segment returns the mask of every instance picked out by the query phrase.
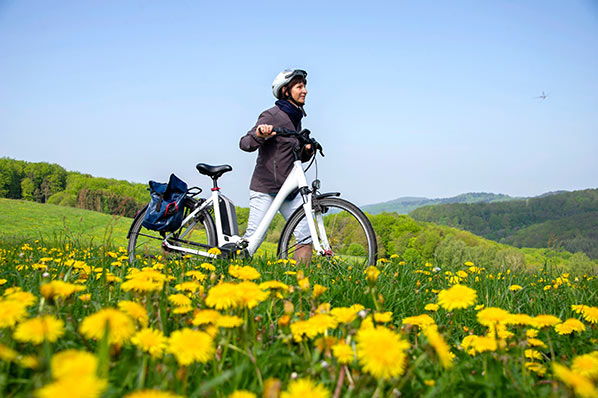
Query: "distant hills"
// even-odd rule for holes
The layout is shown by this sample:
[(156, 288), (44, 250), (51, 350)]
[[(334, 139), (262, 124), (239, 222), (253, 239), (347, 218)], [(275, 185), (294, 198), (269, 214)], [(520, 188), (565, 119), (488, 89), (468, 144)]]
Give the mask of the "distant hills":
[(477, 193), (465, 193), (454, 197), (446, 198), (432, 199), (420, 197), (403, 197), (385, 202), (361, 206), (359, 207), (364, 211), (371, 214), (378, 214), (384, 212), (395, 212), (399, 214), (408, 214), (419, 207), (455, 203), (489, 203), (522, 199), (502, 194), (497, 194), (491, 193), (479, 192)]
[(598, 259), (598, 189), (588, 189), (572, 192), (555, 192), (521, 200), (514, 200), (486, 203), (454, 203), (420, 207), (409, 213), (416, 220), (459, 228), (498, 242), (520, 247), (545, 247), (576, 252), (582, 251), (591, 258)]

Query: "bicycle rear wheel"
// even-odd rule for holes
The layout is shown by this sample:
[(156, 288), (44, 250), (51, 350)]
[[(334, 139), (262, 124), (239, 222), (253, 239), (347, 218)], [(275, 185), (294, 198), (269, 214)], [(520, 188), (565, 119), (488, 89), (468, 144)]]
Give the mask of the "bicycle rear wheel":
[[(171, 250), (163, 245), (164, 240), (168, 233), (154, 231), (143, 227), (142, 222), (147, 208), (134, 219), (128, 237), (128, 255), (130, 264), (138, 262), (144, 265), (149, 263), (149, 260), (154, 259), (160, 260), (171, 257), (184, 255), (185, 253), (181, 251)], [(168, 237), (168, 242), (174, 245), (197, 250), (207, 250), (208, 248), (216, 245), (216, 228), (212, 217), (208, 208), (199, 213), (191, 220), (186, 223)], [(188, 198), (185, 202), (184, 209), (184, 219), (195, 209), (198, 204), (196, 200)]]
[[(327, 197), (319, 199), (314, 196), (312, 206), (314, 212), (310, 215), (314, 220), (317, 229), (324, 229), (330, 250), (326, 255), (312, 259), (312, 261), (327, 261), (336, 265), (375, 265), (377, 260), (377, 242), (375, 233), (368, 219), (360, 209), (348, 201), (334, 197)], [(302, 206), (294, 212), (287, 222), (281, 234), (278, 249), (278, 257), (284, 259), (292, 258), (298, 245), (307, 243), (312, 237), (304, 239), (304, 242), (297, 242), (294, 233), (300, 223), (306, 219)], [(323, 239), (322, 231), (318, 231), (321, 243)]]

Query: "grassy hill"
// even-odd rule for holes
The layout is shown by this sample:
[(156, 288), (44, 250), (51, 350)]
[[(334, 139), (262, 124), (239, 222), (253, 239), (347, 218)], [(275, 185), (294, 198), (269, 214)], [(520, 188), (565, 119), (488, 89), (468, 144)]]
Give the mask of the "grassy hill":
[[(83, 246), (93, 246), (106, 245), (127, 247), (126, 235), (132, 222), (132, 218), (107, 215), (99, 212), (69, 207), (18, 200), (0, 198), (0, 241), (31, 241), (38, 240), (51, 243), (58, 242), (73, 242)], [(265, 241), (258, 253), (263, 254), (267, 253), (274, 255), (276, 251), (276, 245)]]
[(562, 249), (573, 252), (582, 251), (592, 258), (598, 259), (598, 188), (578, 191), (555, 193), (528, 199), (496, 203), (450, 204), (418, 208), (409, 214), (418, 220), (460, 228), (499, 242), (506, 243), (519, 247), (548, 247)]
[(448, 198), (431, 199), (420, 197), (403, 197), (385, 202), (361, 206), (363, 210), (371, 214), (378, 214), (384, 212), (395, 212), (399, 214), (408, 214), (412, 211), (420, 207), (431, 205), (437, 205), (451, 203), (476, 203), (480, 202), (489, 203), (493, 202), (513, 200), (517, 199), (504, 194), (482, 193), (465, 193), (454, 197)]

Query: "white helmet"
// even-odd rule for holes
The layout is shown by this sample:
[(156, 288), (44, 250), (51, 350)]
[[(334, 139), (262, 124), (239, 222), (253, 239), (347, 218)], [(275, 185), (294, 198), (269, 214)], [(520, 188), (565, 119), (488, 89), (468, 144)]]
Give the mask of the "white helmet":
[(285, 69), (277, 75), (272, 84), (272, 91), (274, 96), (278, 99), (282, 99), (282, 88), (288, 84), (293, 78), (297, 76), (301, 76), (305, 79), (307, 76), (307, 72), (303, 70), (299, 69)]

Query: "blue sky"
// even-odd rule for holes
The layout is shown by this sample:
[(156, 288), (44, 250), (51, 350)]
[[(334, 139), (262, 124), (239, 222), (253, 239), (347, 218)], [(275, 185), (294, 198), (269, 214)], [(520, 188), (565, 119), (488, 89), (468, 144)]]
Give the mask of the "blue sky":
[[(274, 104), (270, 86), (277, 72), (291, 65), (308, 70), (307, 116), (303, 123), (324, 146), (326, 157), (319, 160), (319, 173), (324, 191), (342, 191), (344, 197), (361, 205), (407, 196), (446, 197), (466, 192), (491, 192), (530, 197), (548, 191), (598, 187), (598, 1), (414, 1), (324, 2), (82, 1), (55, 1), (0, 0), (0, 155), (23, 160), (55, 162), (70, 170), (144, 183), (149, 179), (166, 180), (172, 171), (191, 184), (209, 188), (209, 180), (195, 172), (196, 162), (232, 164), (234, 171), (221, 178), (222, 191), (240, 205), (248, 204), (248, 187), (256, 155), (239, 151), (238, 141), (254, 124), (260, 112)], [(546, 100), (535, 98), (545, 92)]]

